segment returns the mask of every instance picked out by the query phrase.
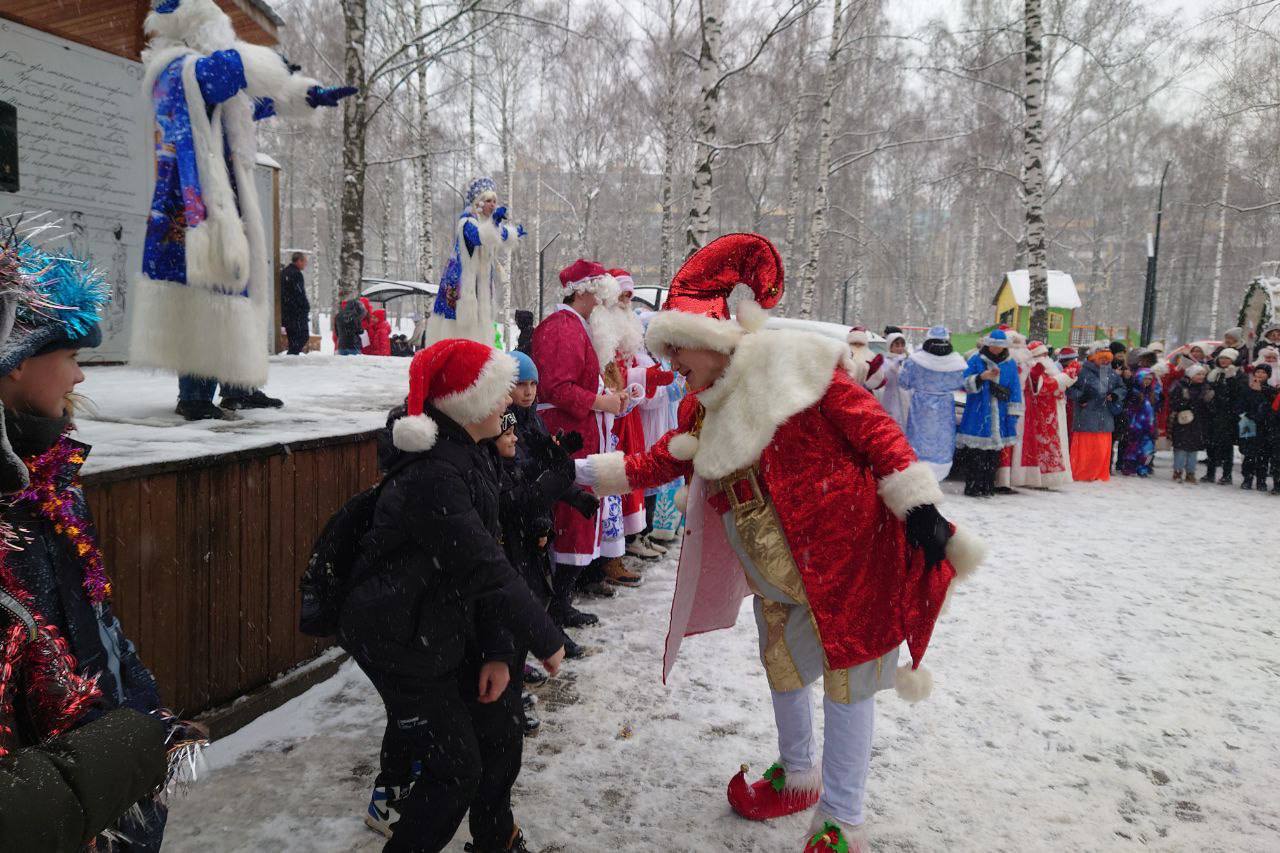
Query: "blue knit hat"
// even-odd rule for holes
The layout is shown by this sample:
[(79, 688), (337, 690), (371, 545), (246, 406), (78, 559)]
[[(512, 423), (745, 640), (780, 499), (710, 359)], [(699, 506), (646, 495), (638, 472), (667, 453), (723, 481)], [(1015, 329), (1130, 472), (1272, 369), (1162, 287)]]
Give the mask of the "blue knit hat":
[(509, 353), (516, 361), (518, 369), (516, 382), (539, 381), (539, 373), (536, 365), (528, 355), (517, 350)]
[(25, 237), (17, 234), (15, 225), (7, 223), (7, 250), (16, 253), (19, 273), (32, 285), (40, 300), (18, 304), (12, 330), (7, 339), (0, 343), (0, 376), (7, 376), (28, 358), (61, 349), (86, 349), (101, 345), (102, 335), (99, 323), (99, 310), (109, 301), (109, 287), (101, 275), (86, 262), (62, 253), (55, 253), (39, 248), (29, 238), (45, 230), (39, 227)]
[(943, 325), (937, 325), (929, 329), (926, 337), (930, 340), (937, 340), (950, 341), (950, 331)]
[(1008, 337), (1003, 329), (998, 328), (993, 330), (986, 336), (979, 340), (980, 346), (990, 346), (1009, 347), (1009, 342)]

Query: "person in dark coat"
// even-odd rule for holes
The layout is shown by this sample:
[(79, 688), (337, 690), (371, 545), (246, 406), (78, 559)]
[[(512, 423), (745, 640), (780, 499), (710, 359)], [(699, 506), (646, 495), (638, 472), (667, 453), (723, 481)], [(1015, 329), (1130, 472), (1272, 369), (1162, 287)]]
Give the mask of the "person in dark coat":
[(1239, 431), (1239, 398), (1244, 385), (1243, 373), (1237, 362), (1240, 354), (1232, 348), (1221, 348), (1214, 356), (1215, 366), (1208, 372), (1206, 382), (1213, 391), (1213, 398), (1209, 405), (1209, 422), (1207, 426), (1206, 441), (1208, 464), (1204, 482), (1211, 483), (1220, 469), (1222, 473), (1217, 483), (1227, 485), (1233, 482), (1234, 455)]
[(1196, 364), (1188, 368), (1184, 377), (1178, 380), (1171, 390), (1169, 406), (1170, 410), (1169, 431), (1174, 453), (1174, 465), (1173, 478), (1175, 482), (1197, 483), (1196, 468), (1198, 453), (1205, 448), (1210, 424), (1210, 404), (1214, 395), (1213, 388), (1206, 383), (1207, 369), (1202, 365)]
[(288, 344), (287, 354), (294, 355), (302, 354), (306, 349), (309, 339), (309, 323), (310, 305), (306, 292), (303, 272), (307, 265), (307, 256), (301, 252), (294, 252), (290, 264), (284, 267), (280, 275), (281, 313), (282, 324), (285, 328)]
[[(148, 714), (161, 708), (158, 687), (110, 608), (111, 591), (92, 518), (78, 476), (90, 448), (70, 437), (73, 426), (70, 396), (84, 376), (76, 360), (78, 351), (101, 343), (98, 312), (106, 301), (106, 283), (84, 263), (31, 250), (21, 256), (20, 272), (57, 299), (56, 304), (18, 305), (12, 330), (0, 346), (0, 400), (3, 404), (3, 491), (12, 492), (0, 506), (0, 524), (13, 532), (0, 561), (0, 579), (7, 594), (18, 600), (43, 632), (65, 644), (67, 670), (61, 678), (68, 683), (97, 681), (92, 695), (64, 707), (63, 719), (54, 722), (18, 707), (14, 732), (19, 745), (33, 745), (120, 707)], [(167, 811), (152, 799), (137, 802), (136, 812), (122, 819), (117, 829), (130, 840), (106, 849), (152, 853), (160, 849)]]
[(341, 356), (361, 354), (362, 344), (361, 336), (365, 329), (365, 325), (369, 316), (369, 310), (364, 299), (350, 299), (342, 302), (334, 315), (333, 330), (336, 354)]
[(1065, 392), (1072, 405), (1072, 429), (1070, 450), (1073, 479), (1077, 481), (1109, 481), (1111, 440), (1116, 428), (1116, 418), (1123, 409), (1126, 387), (1124, 381), (1111, 367), (1114, 356), (1109, 349), (1095, 345), (1084, 364), (1080, 368), (1076, 382)]
[(1243, 459), (1241, 468), (1242, 480), (1241, 489), (1248, 490), (1255, 488), (1259, 491), (1266, 491), (1268, 474), (1273, 473), (1280, 477), (1280, 471), (1272, 472), (1269, 452), (1272, 426), (1272, 419), (1268, 416), (1277, 390), (1269, 384), (1272, 373), (1270, 365), (1260, 363), (1252, 367), (1247, 381), (1240, 389), (1237, 401), (1239, 445)]
[[(510, 357), (486, 345), (450, 338), (417, 353), (410, 366), (410, 389), (404, 412), (389, 425), (394, 470), (383, 486), (341, 609), (339, 640), (372, 682), (385, 703), (388, 721), (368, 824), (390, 836), (385, 853), (440, 851), (450, 842), (467, 811), (476, 853), (527, 849), (511, 812), (510, 796), (521, 762), (520, 694), (510, 677), (517, 646), (530, 649), (553, 676), (564, 656), (561, 634), (512, 567), (500, 544), (500, 491), (493, 456), (481, 442), (497, 437), (517, 368)], [(422, 763), (415, 779), (414, 762)]]
[(533, 312), (526, 310), (516, 310), (514, 316), (519, 333), (515, 350), (526, 355), (532, 355), (532, 342), (535, 323)]

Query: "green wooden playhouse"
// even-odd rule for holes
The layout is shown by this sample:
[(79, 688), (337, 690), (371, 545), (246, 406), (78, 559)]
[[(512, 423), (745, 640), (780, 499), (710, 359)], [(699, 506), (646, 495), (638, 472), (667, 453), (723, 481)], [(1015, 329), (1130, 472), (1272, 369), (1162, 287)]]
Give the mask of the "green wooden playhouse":
[[(1074, 311), (1082, 305), (1077, 289), (1071, 276), (1061, 271), (1049, 270), (1048, 275), (1049, 328), (1047, 344), (1057, 349), (1069, 345)], [(1028, 271), (1024, 269), (1006, 272), (993, 301), (996, 325), (1004, 324), (1028, 335), (1031, 315), (1030, 300), (1030, 280)]]

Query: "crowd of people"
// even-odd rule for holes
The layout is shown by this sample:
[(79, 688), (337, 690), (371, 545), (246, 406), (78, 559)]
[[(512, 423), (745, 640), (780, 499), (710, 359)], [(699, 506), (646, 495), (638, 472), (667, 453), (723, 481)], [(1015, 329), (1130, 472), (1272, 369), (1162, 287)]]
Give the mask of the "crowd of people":
[[(1166, 354), (1161, 343), (1132, 348), (1121, 341), (1096, 341), (1081, 350), (1067, 345), (1056, 351), (1005, 326), (991, 330), (967, 359), (953, 351), (946, 327), (930, 328), (920, 350), (912, 352), (900, 328), (886, 327), (887, 353), (872, 354), (866, 329), (857, 326), (848, 336), (856, 376), (903, 428), (916, 453), (944, 480), (953, 471), (964, 479), (966, 496), (987, 497), (1019, 487), (1054, 489), (1072, 481), (1106, 481), (1114, 471), (1126, 476), (1150, 477), (1158, 448), (1172, 451), (1175, 482), (1232, 485), (1238, 447), (1243, 489), (1280, 490), (1280, 323), (1272, 323), (1251, 343), (1242, 327), (1228, 329), (1219, 341), (1191, 342)], [(962, 393), (964, 403), (957, 422), (955, 404)]]

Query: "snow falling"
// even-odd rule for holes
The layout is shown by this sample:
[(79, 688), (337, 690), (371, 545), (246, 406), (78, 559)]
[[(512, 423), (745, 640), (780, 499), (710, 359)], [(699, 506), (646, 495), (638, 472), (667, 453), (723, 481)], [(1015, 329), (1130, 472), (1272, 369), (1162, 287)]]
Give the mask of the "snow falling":
[[(1271, 497), (1217, 486), (1168, 483), (1167, 453), (1160, 455), (1155, 479), (1072, 485), (1061, 493), (1029, 492), (991, 502), (965, 501), (950, 483), (944, 511), (985, 538), (992, 550), (980, 573), (957, 591), (925, 658), (936, 679), (932, 698), (910, 707), (890, 693), (881, 694), (867, 805), (877, 851), (1164, 850), (1272, 851), (1280, 828), (1280, 739), (1275, 738), (1274, 711), (1280, 701), (1280, 649), (1270, 593), (1277, 580), (1274, 529), (1250, 537), (1247, 526), (1275, 512)], [(660, 683), (660, 660), (675, 572), (671, 558), (646, 570), (644, 586), (610, 601), (588, 601), (603, 626), (576, 633), (600, 653), (575, 663), (543, 693), (541, 734), (525, 742), (525, 767), (514, 795), (516, 817), (537, 850), (574, 852), (597, 849), (598, 838), (620, 851), (799, 850), (809, 814), (756, 825), (730, 813), (723, 788), (743, 761), (762, 772), (774, 758), (774, 729), (749, 611), (733, 630), (687, 639), (668, 688)], [(349, 662), (337, 676), (210, 748), (211, 773), (173, 808), (166, 836), (166, 851), (242, 850), (377, 851), (383, 843), (360, 822), (374, 775), (384, 718), (376, 692)], [(468, 835), (464, 824), (449, 851), (461, 851)]]

